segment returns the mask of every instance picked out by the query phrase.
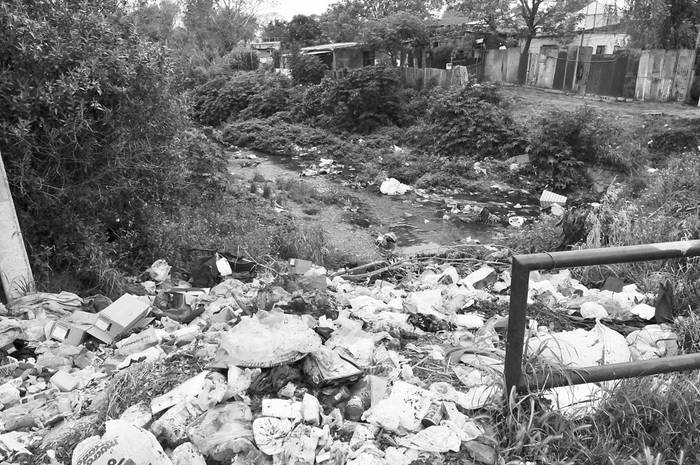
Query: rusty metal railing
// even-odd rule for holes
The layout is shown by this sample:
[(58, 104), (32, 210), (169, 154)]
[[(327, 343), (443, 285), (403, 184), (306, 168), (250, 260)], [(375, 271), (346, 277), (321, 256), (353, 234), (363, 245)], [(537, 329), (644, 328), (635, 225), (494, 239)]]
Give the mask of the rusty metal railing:
[(543, 389), (560, 386), (634, 377), (662, 373), (700, 368), (700, 353), (668, 357), (658, 359), (563, 370), (558, 373), (538, 373), (528, 376), (522, 372), (522, 362), (527, 316), (527, 302), (530, 271), (541, 270), (668, 259), (676, 259), (700, 256), (700, 240), (693, 240), (631, 246), (533, 254), (513, 256), (512, 262), (510, 308), (506, 342), (505, 379), (508, 394), (515, 388), (520, 391), (528, 389)]

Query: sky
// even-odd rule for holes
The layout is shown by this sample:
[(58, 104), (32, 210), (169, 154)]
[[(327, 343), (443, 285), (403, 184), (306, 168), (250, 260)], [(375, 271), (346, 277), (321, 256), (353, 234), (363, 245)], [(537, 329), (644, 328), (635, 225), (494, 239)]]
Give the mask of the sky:
[(277, 13), (285, 19), (290, 20), (294, 15), (299, 14), (309, 15), (314, 14), (322, 14), (333, 0), (277, 0), (271, 4), (263, 6), (258, 13), (264, 14)]

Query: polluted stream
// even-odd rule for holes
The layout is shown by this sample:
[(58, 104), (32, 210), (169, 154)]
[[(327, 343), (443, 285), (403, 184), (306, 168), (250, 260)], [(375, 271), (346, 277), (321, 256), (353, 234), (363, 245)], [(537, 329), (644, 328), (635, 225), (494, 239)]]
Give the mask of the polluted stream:
[[(329, 235), (331, 243), (350, 245), (356, 250), (376, 249), (374, 242), (379, 235), (393, 233), (396, 237), (395, 253), (403, 255), (433, 252), (443, 247), (476, 241), (483, 243), (499, 242), (508, 230), (513, 228), (508, 222), (508, 218), (519, 217), (526, 221), (537, 216), (540, 210), (537, 199), (530, 193), (498, 184), (491, 185), (492, 192), (488, 194), (480, 192), (446, 194), (429, 192), (425, 190), (412, 190), (402, 195), (384, 195), (379, 192), (379, 186), (356, 187), (348, 178), (352, 177), (352, 172), (336, 170), (330, 173), (320, 173), (306, 176), (301, 173), (314, 173), (308, 167), (312, 164), (303, 157), (287, 157), (270, 155), (248, 150), (231, 152), (231, 173), (251, 181), (254, 176), (273, 186), (278, 179), (295, 179), (322, 193), (346, 197), (354, 197), (354, 206), (333, 205), (317, 212), (314, 219), (323, 225)], [(294, 215), (309, 219), (300, 209), (285, 205)], [(481, 219), (478, 213), (485, 209)], [(344, 210), (344, 214), (338, 215), (338, 210)]]

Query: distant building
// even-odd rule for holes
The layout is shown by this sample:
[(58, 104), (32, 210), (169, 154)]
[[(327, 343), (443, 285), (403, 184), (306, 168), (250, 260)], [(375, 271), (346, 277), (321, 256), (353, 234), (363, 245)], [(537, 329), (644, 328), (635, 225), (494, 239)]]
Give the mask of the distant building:
[[(332, 70), (349, 69), (358, 68), (375, 64), (375, 56), (373, 51), (364, 44), (356, 42), (347, 42), (343, 43), (332, 43), (300, 48), (300, 53), (308, 55), (316, 55)], [(288, 68), (288, 61), (289, 55), (285, 55), (283, 62), (283, 67)]]
[(250, 47), (255, 50), (259, 58), (260, 62), (264, 64), (274, 64), (274, 55), (275, 51), (279, 51), (281, 48), (281, 41), (269, 41), (267, 42), (256, 42), (250, 43)]
[[(594, 54), (611, 54), (620, 49), (627, 48), (629, 41), (629, 35), (627, 31), (627, 26), (623, 19), (624, 0), (598, 0), (590, 3), (576, 13), (583, 16), (577, 25), (577, 32), (572, 36), (564, 38), (555, 36), (538, 36), (533, 39), (530, 46), (531, 53), (548, 53), (555, 52), (562, 48), (581, 46), (592, 48)], [(520, 39), (521, 48), (525, 39)]]

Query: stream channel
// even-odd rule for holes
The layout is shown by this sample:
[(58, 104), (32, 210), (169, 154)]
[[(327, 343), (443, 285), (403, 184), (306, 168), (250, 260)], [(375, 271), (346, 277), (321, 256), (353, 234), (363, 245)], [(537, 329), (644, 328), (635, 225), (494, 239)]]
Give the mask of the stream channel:
[[(540, 210), (536, 199), (532, 194), (499, 184), (492, 185), (488, 197), (482, 192), (446, 194), (412, 190), (403, 195), (390, 196), (381, 194), (378, 185), (361, 188), (353, 187), (347, 172), (306, 176), (300, 175), (308, 165), (302, 157), (288, 157), (274, 156), (248, 150), (231, 151), (231, 173), (247, 180), (261, 176), (274, 187), (276, 179), (296, 178), (320, 192), (354, 197), (361, 206), (359, 213), (367, 220), (350, 224), (347, 220), (347, 205), (325, 205), (310, 218), (299, 205), (285, 204), (285, 209), (303, 220), (320, 223), (330, 236), (330, 242), (339, 247), (359, 251), (370, 248), (375, 250), (374, 240), (378, 235), (393, 232), (397, 237), (395, 252), (404, 255), (435, 251), (443, 247), (477, 240), (484, 244), (498, 242), (509, 226), (506, 220), (513, 215), (521, 216), (527, 219), (537, 216)], [(473, 221), (476, 209), (487, 207), (490, 213), (500, 218), (502, 222), (495, 224), (484, 224)], [(364, 255), (376, 255), (376, 251), (364, 250)], [(463, 211), (470, 209), (472, 214), (466, 216)]]

